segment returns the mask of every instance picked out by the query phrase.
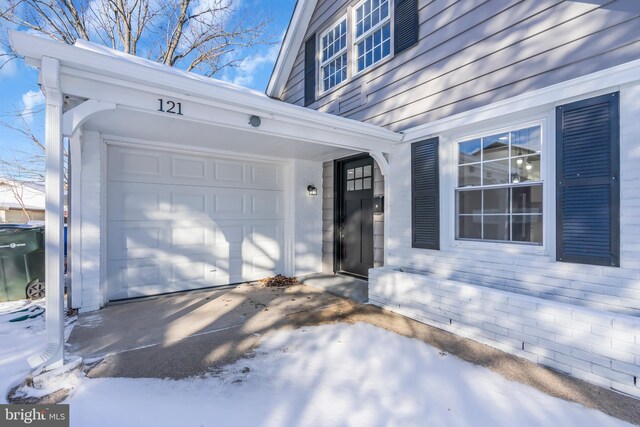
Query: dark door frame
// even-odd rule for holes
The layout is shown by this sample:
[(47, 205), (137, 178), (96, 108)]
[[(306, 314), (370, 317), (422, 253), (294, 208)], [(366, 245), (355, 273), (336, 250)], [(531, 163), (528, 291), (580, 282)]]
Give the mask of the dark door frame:
[[(373, 159), (373, 166), (375, 170), (375, 160), (367, 153), (362, 153), (334, 160), (334, 198), (333, 221), (334, 226), (333, 241), (333, 272), (348, 275), (353, 275), (347, 272), (340, 271), (340, 264), (342, 253), (340, 231), (340, 227), (342, 220), (343, 205), (344, 199), (343, 194), (345, 190), (344, 176), (344, 164), (349, 161), (364, 159), (369, 158)], [(361, 276), (353, 274), (354, 276), (361, 277)]]

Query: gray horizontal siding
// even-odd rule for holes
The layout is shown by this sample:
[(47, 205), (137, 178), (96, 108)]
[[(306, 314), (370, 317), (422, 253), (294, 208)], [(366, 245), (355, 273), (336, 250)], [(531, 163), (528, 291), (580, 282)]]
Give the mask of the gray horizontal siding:
[[(341, 88), (319, 99), (309, 107), (396, 130), (400, 130), (603, 69), (640, 58), (640, 0), (586, 0), (421, 0), (420, 5), (420, 43), (385, 63), (357, 77)], [(307, 36), (320, 29), (343, 13), (348, 2), (321, 0), (312, 20)], [(302, 55), (301, 51), (284, 91), (283, 101), (303, 104)]]

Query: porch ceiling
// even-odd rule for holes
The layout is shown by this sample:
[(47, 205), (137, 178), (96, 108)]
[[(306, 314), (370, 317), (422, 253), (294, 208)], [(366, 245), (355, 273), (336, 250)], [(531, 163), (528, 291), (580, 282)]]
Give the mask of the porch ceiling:
[(283, 159), (326, 160), (348, 156), (359, 151), (285, 137), (265, 131), (250, 129), (240, 129), (216, 123), (208, 123), (173, 117), (169, 117), (138, 111), (133, 111), (121, 108), (111, 111), (104, 111), (91, 116), (83, 125), (83, 129), (100, 132), (107, 141), (137, 142), (142, 143), (146, 142), (168, 147), (196, 151), (213, 151), (246, 156), (263, 157), (271, 157)]

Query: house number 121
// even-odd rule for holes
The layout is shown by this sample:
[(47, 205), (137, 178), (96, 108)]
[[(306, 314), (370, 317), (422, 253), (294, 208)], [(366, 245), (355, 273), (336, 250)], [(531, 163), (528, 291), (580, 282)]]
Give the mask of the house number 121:
[(169, 100), (165, 100), (161, 98), (158, 99), (159, 103), (159, 107), (158, 111), (172, 114), (183, 115), (181, 110), (182, 106), (180, 102), (176, 102)]

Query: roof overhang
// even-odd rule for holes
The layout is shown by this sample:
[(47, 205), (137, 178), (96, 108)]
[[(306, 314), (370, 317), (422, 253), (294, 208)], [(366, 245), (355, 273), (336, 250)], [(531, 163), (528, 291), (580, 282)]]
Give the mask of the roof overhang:
[[(130, 119), (134, 122), (145, 116), (149, 132), (160, 124), (166, 128), (179, 129), (183, 132), (207, 126), (225, 130), (225, 135), (254, 135), (254, 139), (266, 141), (256, 146), (268, 152), (268, 141), (280, 141), (284, 143), (277, 155), (299, 146), (299, 152), (305, 152), (305, 143), (317, 144), (337, 150), (389, 152), (392, 146), (402, 141), (401, 135), (379, 127), (274, 100), (262, 93), (170, 67), (86, 42), (79, 42), (71, 46), (21, 32), (10, 31), (10, 40), (13, 50), (31, 65), (40, 68), (43, 56), (57, 59), (60, 64), (60, 82), (64, 95), (116, 106), (113, 110), (97, 112), (88, 123), (103, 127), (97, 130), (109, 134), (109, 127)], [(182, 103), (182, 116), (158, 111), (159, 98)], [(258, 128), (249, 124), (249, 116), (259, 116), (262, 122)], [(244, 150), (252, 149), (248, 144)]]
[(293, 14), (281, 45), (279, 53), (266, 90), (266, 94), (270, 97), (280, 99), (282, 95), (289, 76), (293, 68), (296, 56), (303, 41), (312, 16), (317, 4), (317, 0), (297, 0)]

